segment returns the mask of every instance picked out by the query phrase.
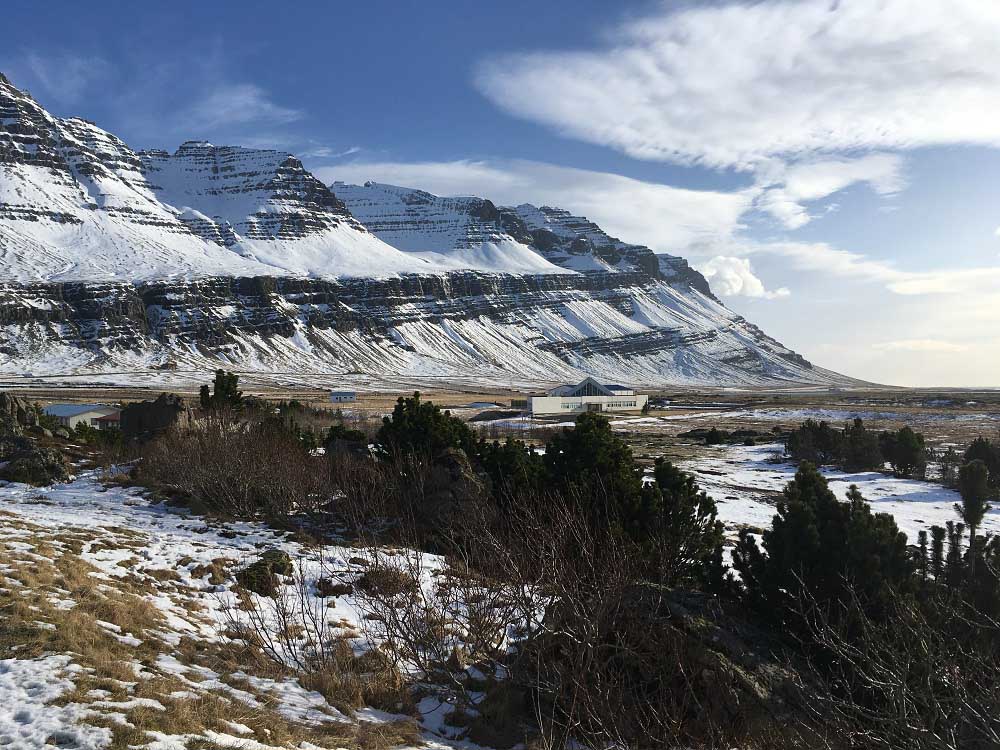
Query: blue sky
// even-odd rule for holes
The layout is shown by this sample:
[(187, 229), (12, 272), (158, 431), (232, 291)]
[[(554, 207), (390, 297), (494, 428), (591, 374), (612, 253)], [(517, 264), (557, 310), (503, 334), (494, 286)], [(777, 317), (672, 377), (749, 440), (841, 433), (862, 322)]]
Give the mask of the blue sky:
[(927, 0), (916, 15), (909, 0), (766, 0), (762, 2), (512, 2), (481, 4), (396, 2), (204, 3), (48, 3), (42, 19), (35, 3), (5, 4), (5, 43), (0, 52), (0, 69), (57, 115), (85, 116), (137, 147), (174, 148), (186, 138), (290, 150), (327, 181), (377, 179), (449, 194), (479, 193), (500, 202), (545, 202), (587, 214), (624, 239), (685, 257), (706, 273), (725, 302), (818, 364), (875, 381), (909, 385), (1000, 386), (1000, 63), (993, 51), (1000, 34), (1000, 7), (980, 0)]

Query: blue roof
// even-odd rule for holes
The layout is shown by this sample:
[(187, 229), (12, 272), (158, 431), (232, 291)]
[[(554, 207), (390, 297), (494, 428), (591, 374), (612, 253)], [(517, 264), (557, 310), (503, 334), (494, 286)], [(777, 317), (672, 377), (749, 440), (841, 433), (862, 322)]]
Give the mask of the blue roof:
[(103, 404), (52, 404), (44, 408), (45, 413), (55, 417), (62, 417), (66, 418), (75, 416), (92, 411), (115, 411), (116, 409)]

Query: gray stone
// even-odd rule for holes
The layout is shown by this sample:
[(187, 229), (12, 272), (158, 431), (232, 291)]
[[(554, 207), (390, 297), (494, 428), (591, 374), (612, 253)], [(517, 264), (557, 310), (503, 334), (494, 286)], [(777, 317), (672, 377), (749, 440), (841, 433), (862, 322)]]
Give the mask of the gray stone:
[(21, 435), (26, 427), (34, 426), (37, 422), (37, 416), (30, 404), (18, 397), (6, 392), (0, 392), (0, 435)]
[(69, 476), (68, 466), (64, 457), (59, 451), (48, 448), (40, 448), (29, 438), (22, 436), (0, 437), (0, 478), (8, 481), (25, 483), (37, 486), (47, 485), (57, 481), (65, 481)]

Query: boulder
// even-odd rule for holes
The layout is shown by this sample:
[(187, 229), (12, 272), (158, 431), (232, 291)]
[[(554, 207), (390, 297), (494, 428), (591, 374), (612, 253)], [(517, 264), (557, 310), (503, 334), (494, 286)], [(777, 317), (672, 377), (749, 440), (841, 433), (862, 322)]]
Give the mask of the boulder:
[(40, 486), (51, 484), (57, 481), (66, 481), (69, 477), (69, 469), (65, 459), (59, 451), (49, 448), (40, 448), (31, 440), (23, 436), (0, 437), (0, 479)]
[(260, 558), (243, 569), (237, 572), (236, 577), (237, 584), (244, 589), (262, 596), (269, 597), (276, 596), (280, 582), (279, 576), (291, 576), (294, 571), (292, 560), (286, 552), (279, 550), (270, 550), (262, 554)]
[(0, 392), (0, 435), (21, 435), (25, 427), (31, 427), (37, 425), (37, 414), (30, 404), (21, 398), (6, 392)]

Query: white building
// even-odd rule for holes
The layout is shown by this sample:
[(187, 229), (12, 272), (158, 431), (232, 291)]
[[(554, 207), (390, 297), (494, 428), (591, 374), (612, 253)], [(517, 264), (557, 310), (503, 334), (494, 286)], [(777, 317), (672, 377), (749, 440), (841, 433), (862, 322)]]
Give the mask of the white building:
[(120, 414), (120, 409), (99, 404), (53, 404), (44, 408), (45, 413), (56, 418), (60, 425), (72, 430), (81, 422), (97, 429), (104, 429), (118, 426), (116, 417)]
[(330, 401), (333, 403), (345, 403), (354, 402), (356, 399), (356, 392), (352, 391), (330, 391)]
[(576, 385), (562, 385), (547, 391), (544, 396), (533, 396), (528, 399), (528, 406), (533, 416), (574, 415), (588, 411), (603, 412), (638, 412), (644, 408), (648, 399), (648, 395), (638, 394), (632, 389), (624, 386), (611, 384), (602, 384), (589, 377)]

